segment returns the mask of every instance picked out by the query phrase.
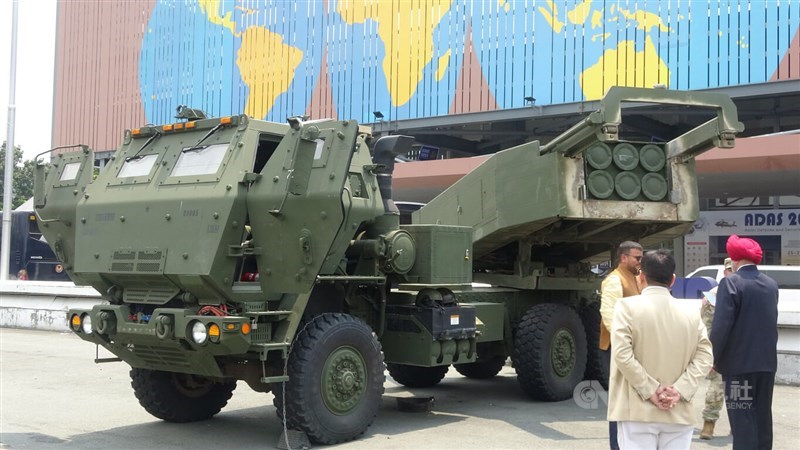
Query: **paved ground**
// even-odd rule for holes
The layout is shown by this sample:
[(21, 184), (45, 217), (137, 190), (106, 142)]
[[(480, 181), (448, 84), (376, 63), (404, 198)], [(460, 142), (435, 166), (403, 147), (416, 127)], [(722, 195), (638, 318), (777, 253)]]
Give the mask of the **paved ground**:
[[(24, 330), (0, 329), (0, 449), (40, 449), (63, 448), (92, 449), (147, 449), (275, 448), (281, 431), (270, 394), (257, 394), (241, 382), (228, 406), (212, 420), (182, 425), (165, 423), (150, 416), (139, 406), (130, 387), (127, 366), (122, 363), (94, 365), (95, 348), (70, 334)], [(541, 403), (527, 400), (518, 387), (512, 368), (506, 367), (498, 377), (489, 381), (468, 380), (452, 370), (437, 388), (411, 391), (388, 379), (381, 410), (375, 422), (359, 440), (340, 446), (355, 449), (439, 449), (500, 448), (607, 449), (607, 426), (604, 409), (582, 409), (575, 402)], [(775, 449), (796, 448), (800, 432), (800, 387), (777, 386), (774, 399)], [(437, 400), (432, 413), (405, 413), (397, 411), (395, 397), (432, 394)], [(693, 440), (695, 450), (731, 447), (727, 417), (718, 421), (718, 431), (725, 436), (710, 441)], [(699, 427), (702, 396), (701, 391), (695, 401)]]

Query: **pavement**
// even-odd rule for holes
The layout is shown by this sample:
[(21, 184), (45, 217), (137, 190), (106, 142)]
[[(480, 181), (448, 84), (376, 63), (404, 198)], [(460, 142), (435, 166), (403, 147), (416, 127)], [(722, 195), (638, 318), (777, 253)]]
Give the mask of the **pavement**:
[[(276, 448), (282, 429), (272, 403), (272, 395), (256, 393), (241, 381), (227, 407), (213, 419), (189, 424), (170, 424), (152, 417), (140, 407), (130, 387), (129, 368), (123, 363), (94, 364), (95, 348), (70, 333), (0, 328), (0, 449), (149, 449)], [(355, 441), (333, 447), (353, 449), (514, 449), (518, 448), (575, 449), (607, 449), (608, 435), (604, 403), (585, 409), (572, 400), (555, 403), (536, 402), (526, 397), (518, 386), (513, 368), (507, 366), (493, 380), (473, 380), (462, 377), (452, 368), (442, 383), (434, 388), (410, 390), (387, 377), (386, 390), (378, 417), (364, 435)], [(776, 386), (773, 405), (775, 449), (795, 449), (800, 435), (800, 386)], [(695, 449), (731, 448), (730, 428), (724, 409), (717, 425), (717, 437), (709, 441), (698, 440), (705, 386), (693, 400), (697, 416), (695, 436), (691, 447)], [(396, 397), (435, 396), (432, 412), (410, 413), (397, 411)]]

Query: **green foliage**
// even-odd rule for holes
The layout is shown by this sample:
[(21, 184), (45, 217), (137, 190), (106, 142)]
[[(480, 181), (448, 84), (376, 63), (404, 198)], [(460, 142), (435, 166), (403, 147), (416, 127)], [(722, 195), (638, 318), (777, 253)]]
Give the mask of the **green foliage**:
[[(31, 160), (22, 162), (23, 154), (21, 148), (16, 145), (14, 153), (14, 163), (15, 167), (13, 175), (12, 186), (12, 209), (17, 207), (33, 196), (34, 186), (34, 161)], [(6, 143), (4, 142), (0, 148), (0, 210), (3, 209), (2, 199), (4, 198), (4, 191), (5, 187), (3, 182), (5, 174), (5, 155)]]

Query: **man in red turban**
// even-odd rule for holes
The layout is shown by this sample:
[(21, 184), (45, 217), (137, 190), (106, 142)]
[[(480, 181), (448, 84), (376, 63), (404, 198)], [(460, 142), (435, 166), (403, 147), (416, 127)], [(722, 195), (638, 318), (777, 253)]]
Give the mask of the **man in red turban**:
[(734, 262), (739, 261), (744, 261), (751, 264), (760, 264), (763, 254), (761, 247), (756, 241), (748, 238), (741, 238), (736, 235), (731, 235), (727, 242), (726, 247), (728, 255)]
[(710, 339), (713, 345), (714, 369), (722, 375), (725, 386), (725, 397), (733, 438), (733, 449), (771, 449), (773, 440), (771, 407), (775, 374), (777, 367), (777, 319), (778, 287), (775, 281), (759, 271), (756, 265), (762, 261), (763, 252), (759, 244), (754, 240), (733, 235), (727, 241), (726, 250), (733, 263), (734, 273), (720, 281)]

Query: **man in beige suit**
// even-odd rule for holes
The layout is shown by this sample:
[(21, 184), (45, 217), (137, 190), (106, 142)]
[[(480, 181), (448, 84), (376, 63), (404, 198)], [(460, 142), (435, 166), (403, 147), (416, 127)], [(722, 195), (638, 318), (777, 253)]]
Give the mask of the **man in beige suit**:
[(617, 303), (611, 333), (612, 356), (609, 389), (608, 418), (618, 422), (618, 439), (621, 449), (688, 449), (691, 442), (694, 418), (691, 399), (712, 365), (712, 352), (706, 329), (694, 307), (672, 297), (668, 290), (674, 281), (675, 262), (669, 250), (657, 250), (645, 253), (641, 263), (641, 283), (644, 288), (641, 295), (625, 298)]

